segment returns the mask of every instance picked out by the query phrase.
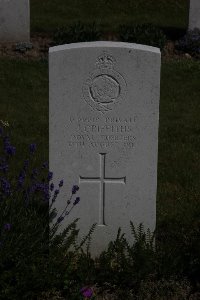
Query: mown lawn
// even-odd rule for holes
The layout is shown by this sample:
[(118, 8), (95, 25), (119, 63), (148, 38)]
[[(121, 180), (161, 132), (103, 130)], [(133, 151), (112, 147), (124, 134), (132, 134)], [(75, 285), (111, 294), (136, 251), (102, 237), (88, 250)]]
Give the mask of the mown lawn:
[[(189, 60), (171, 60), (162, 64), (160, 115), (159, 144), (158, 179), (158, 222), (168, 218), (172, 219), (180, 216), (180, 221), (188, 217), (190, 221), (195, 218), (195, 214), (200, 213), (195, 209), (198, 205), (200, 197), (200, 124), (200, 87), (199, 83), (200, 73), (200, 62)], [(13, 137), (13, 143), (16, 145), (19, 158), (19, 161), (23, 159), (26, 146), (33, 142), (37, 143), (39, 149), (38, 154), (38, 161), (41, 162), (48, 159), (48, 64), (44, 61), (31, 61), (13, 60), (7, 58), (0, 60), (0, 93), (1, 97), (0, 110), (0, 119), (5, 120), (9, 122)]]
[(200, 189), (200, 122), (200, 87), (199, 83), (200, 73), (200, 61), (181, 60), (164, 63), (162, 66), (161, 89), (160, 116), (159, 146), (158, 181), (158, 221), (166, 217), (171, 219), (176, 218), (178, 222), (188, 222), (198, 220), (199, 209)]
[(92, 22), (94, 21), (101, 26), (103, 30), (110, 32), (116, 31), (116, 30), (120, 24), (130, 24), (152, 23), (164, 27), (172, 27), (184, 29), (187, 28), (188, 22), (189, 0), (126, 0), (124, 1), (118, 0), (47, 0), (43, 1), (39, 0), (31, 0), (31, 28), (32, 32), (42, 32), (51, 33), (58, 27), (68, 25), (78, 21), (85, 23)]
[(1, 97), (0, 106), (0, 120), (8, 121), (10, 130), (13, 137), (13, 144), (17, 147), (17, 152), (20, 156), (21, 160), (25, 159), (26, 150), (28, 145), (32, 143), (36, 143), (39, 149), (39, 161), (48, 160), (48, 70), (47, 72), (48, 67), (47, 62), (26, 61), (10, 59), (0, 59), (0, 93)]

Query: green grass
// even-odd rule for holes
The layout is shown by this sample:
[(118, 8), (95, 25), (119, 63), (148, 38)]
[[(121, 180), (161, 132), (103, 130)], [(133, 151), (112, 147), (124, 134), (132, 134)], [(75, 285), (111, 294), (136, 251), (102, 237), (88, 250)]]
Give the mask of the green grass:
[(18, 152), (21, 156), (25, 155), (27, 145), (36, 142), (40, 151), (39, 160), (48, 160), (48, 79), (47, 62), (26, 61), (10, 59), (0, 59), (0, 91), (1, 99), (0, 120), (7, 121), (9, 122), (13, 138), (13, 143), (16, 145)]
[(165, 27), (172, 27), (184, 29), (187, 28), (188, 22), (188, 14), (189, 0), (139, 0), (135, 1), (131, 0), (127, 0), (123, 1), (119, 0), (53, 0), (47, 0), (43, 1), (39, 0), (31, 0), (31, 28), (32, 32), (41, 32), (52, 33), (57, 27), (66, 26), (75, 22), (80, 21), (84, 23), (92, 22), (94, 21), (101, 26), (103, 30), (110, 32), (115, 31), (120, 24), (139, 24), (148, 22)]
[(190, 215), (190, 210), (196, 213), (195, 207), (198, 205), (200, 197), (200, 188), (199, 184), (200, 180), (200, 122), (200, 87), (199, 83), (200, 71), (200, 62), (181, 60), (183, 61), (177, 61), (165, 63), (162, 66), (161, 91), (160, 118), (159, 145), (158, 183), (158, 220), (166, 216), (171, 218), (180, 214), (182, 221), (187, 221), (187, 218), (192, 219), (192, 215)]
[[(163, 62), (162, 66), (161, 87), (160, 116), (159, 143), (158, 180), (158, 223), (168, 217), (173, 218), (179, 215), (182, 220), (184, 215), (190, 219), (195, 213), (195, 204), (197, 207), (200, 196), (200, 190), (199, 186), (200, 178), (200, 106), (200, 88), (199, 84), (200, 70), (200, 62), (187, 60), (175, 61)], [(0, 119), (8, 121), (11, 125), (14, 143), (17, 147), (18, 151), (22, 157), (26, 146), (34, 141), (38, 144), (40, 161), (48, 158), (48, 66), (46, 62), (42, 61), (27, 61), (8, 59), (0, 59), (0, 88), (1, 102)]]

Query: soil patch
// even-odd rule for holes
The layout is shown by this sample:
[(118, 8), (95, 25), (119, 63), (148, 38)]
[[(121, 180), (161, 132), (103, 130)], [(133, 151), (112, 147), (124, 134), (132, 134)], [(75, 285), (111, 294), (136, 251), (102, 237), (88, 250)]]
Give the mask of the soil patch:
[[(39, 35), (35, 35), (31, 38), (30, 43), (8, 43), (0, 44), (0, 57), (4, 57), (19, 58), (27, 60), (31, 59), (32, 60), (48, 59), (48, 53), (49, 47), (55, 46), (52, 38), (48, 36), (42, 36), (38, 34)], [(167, 60), (174, 59), (193, 59), (193, 58), (190, 54), (181, 52), (176, 50), (175, 47), (175, 42), (173, 41), (168, 41), (165, 47), (162, 52), (162, 55), (163, 59)], [(111, 34), (107, 34), (106, 36), (105, 34), (105, 40), (112, 41), (117, 41), (117, 38)]]
[(6, 43), (0, 44), (0, 57), (4, 57), (19, 58), (28, 60), (29, 59), (33, 60), (44, 59), (48, 57), (48, 50), (53, 44), (52, 38), (45, 36), (36, 35), (31, 38), (30, 43)]

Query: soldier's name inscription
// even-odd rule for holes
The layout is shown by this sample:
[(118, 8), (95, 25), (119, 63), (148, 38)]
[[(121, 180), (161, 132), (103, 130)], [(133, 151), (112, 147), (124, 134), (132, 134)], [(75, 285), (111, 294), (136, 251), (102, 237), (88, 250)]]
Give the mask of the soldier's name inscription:
[[(136, 138), (135, 137), (134, 131), (135, 124), (137, 119), (136, 116), (124, 118), (116, 117), (113, 116), (109, 117), (101, 117), (70, 116), (69, 121), (66, 127), (69, 128), (69, 127), (73, 128), (72, 134), (68, 138), (67, 144), (69, 147), (73, 147), (77, 148), (82, 147), (99, 147), (106, 148), (115, 146), (120, 144), (122, 146), (130, 148), (134, 148)], [(101, 124), (103, 120), (103, 125)]]

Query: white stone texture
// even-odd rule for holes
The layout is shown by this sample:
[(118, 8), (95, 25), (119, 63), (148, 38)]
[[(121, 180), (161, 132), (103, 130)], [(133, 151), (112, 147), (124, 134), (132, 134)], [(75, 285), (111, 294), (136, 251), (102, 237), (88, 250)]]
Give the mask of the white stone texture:
[(135, 225), (144, 224), (145, 228), (155, 229), (156, 215), (157, 165), (160, 81), (160, 50), (156, 48), (142, 45), (116, 42), (93, 42), (72, 44), (50, 48), (49, 58), (50, 86), (50, 168), (54, 173), (54, 183), (64, 178), (64, 186), (56, 203), (56, 207), (59, 213), (64, 209), (72, 187), (76, 183), (80, 188), (78, 193), (81, 199), (80, 203), (75, 207), (63, 223), (62, 228), (76, 218), (80, 218), (79, 222), (80, 236), (87, 234), (92, 224), (98, 223), (92, 239), (91, 250), (93, 257), (101, 253), (106, 247), (110, 241), (115, 239), (120, 226), (129, 242), (133, 241), (130, 228), (131, 219)]
[(200, 0), (190, 0), (190, 4), (189, 17), (189, 30), (192, 30), (196, 28), (200, 29)]
[(0, 0), (0, 43), (9, 42), (28, 42), (30, 39), (30, 15), (29, 0)]

